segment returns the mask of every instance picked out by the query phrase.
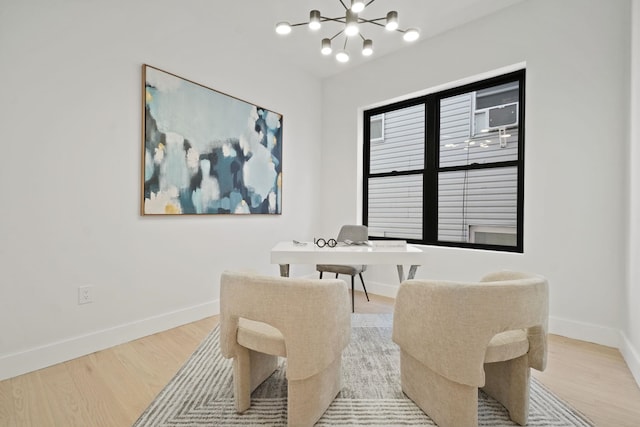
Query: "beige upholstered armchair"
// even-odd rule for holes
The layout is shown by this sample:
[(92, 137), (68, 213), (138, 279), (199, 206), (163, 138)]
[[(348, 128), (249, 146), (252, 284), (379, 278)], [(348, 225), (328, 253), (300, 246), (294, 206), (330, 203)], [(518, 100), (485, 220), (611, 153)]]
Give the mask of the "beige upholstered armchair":
[(521, 425), (526, 425), (528, 416), (530, 367), (544, 371), (547, 354), (548, 286), (545, 277), (523, 273), (506, 271), (487, 275), (478, 283), (440, 281), (408, 280), (401, 284), (396, 298), (392, 338), (401, 348), (401, 381), (403, 391), (441, 427), (478, 426), (478, 387), (505, 406), (512, 420)]
[(241, 413), (250, 407), (251, 393), (274, 372), (278, 364), (278, 356), (287, 358), (286, 376), (288, 383), (288, 426), (311, 426), (321, 417), (341, 388), (341, 353), (350, 340), (350, 324), (349, 297), (346, 283), (341, 280), (297, 279), (226, 272), (221, 275), (221, 309), (220, 338), (221, 350), (224, 357), (233, 359), (234, 394), (236, 410)]

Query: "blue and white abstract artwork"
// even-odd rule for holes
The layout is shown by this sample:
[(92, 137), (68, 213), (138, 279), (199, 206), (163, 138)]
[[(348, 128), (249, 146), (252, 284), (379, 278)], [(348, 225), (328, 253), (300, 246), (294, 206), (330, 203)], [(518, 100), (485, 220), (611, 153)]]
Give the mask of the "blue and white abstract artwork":
[(144, 114), (143, 135), (143, 192), (142, 215), (223, 214), (281, 214), (282, 180), (282, 115), (203, 86), (148, 65), (143, 65), (144, 90), (143, 95)]

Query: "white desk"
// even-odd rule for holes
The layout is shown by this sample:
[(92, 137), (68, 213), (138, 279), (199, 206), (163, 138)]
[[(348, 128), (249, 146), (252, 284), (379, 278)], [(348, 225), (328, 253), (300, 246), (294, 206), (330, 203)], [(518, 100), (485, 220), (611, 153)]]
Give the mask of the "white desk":
[(396, 265), (400, 282), (404, 281), (403, 264), (411, 265), (407, 279), (413, 279), (417, 269), (424, 261), (424, 254), (421, 249), (411, 245), (400, 247), (372, 246), (348, 246), (340, 243), (335, 247), (331, 248), (327, 246), (319, 248), (312, 242), (307, 242), (303, 245), (297, 245), (290, 241), (277, 243), (271, 250), (271, 264), (280, 264), (280, 274), (284, 277), (289, 277), (289, 264), (360, 264), (364, 265), (385, 264)]

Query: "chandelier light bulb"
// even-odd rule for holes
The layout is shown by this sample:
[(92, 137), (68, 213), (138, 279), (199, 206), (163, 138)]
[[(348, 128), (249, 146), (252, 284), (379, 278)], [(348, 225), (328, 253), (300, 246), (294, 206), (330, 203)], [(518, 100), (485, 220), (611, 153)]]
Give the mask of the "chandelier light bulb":
[(363, 42), (363, 46), (362, 53), (363, 56), (369, 56), (373, 54), (373, 41), (369, 39), (365, 39)]
[(336, 54), (336, 59), (338, 62), (345, 63), (349, 61), (349, 56), (347, 52), (343, 50)]
[(322, 38), (321, 49), (321, 53), (324, 55), (330, 55), (332, 52), (331, 44), (331, 40), (327, 38), (323, 39)]
[(321, 16), (320, 11), (316, 10), (311, 10), (310, 13), (310, 19), (308, 25), (311, 30), (319, 30), (321, 27)]
[(351, 5), (351, 11), (355, 13), (360, 13), (365, 8), (365, 4), (364, 0), (352, 0)]
[(410, 42), (414, 41), (418, 39), (420, 34), (418, 30), (414, 28), (409, 28), (411, 29), (407, 29), (403, 36), (404, 40), (408, 42)]
[(398, 20), (398, 15), (397, 11), (391, 11), (387, 13), (386, 19), (386, 23), (385, 28), (389, 31), (393, 31), (397, 30), (399, 25)]
[(357, 25), (348, 25), (345, 29), (345, 34), (348, 36), (354, 36), (358, 34), (359, 32)]
[(285, 35), (290, 33), (292, 29), (290, 24), (287, 22), (279, 22), (276, 26), (276, 31), (278, 34)]
[(348, 36), (354, 36), (359, 33), (358, 22), (358, 14), (354, 13), (347, 9), (346, 17), (345, 34)]

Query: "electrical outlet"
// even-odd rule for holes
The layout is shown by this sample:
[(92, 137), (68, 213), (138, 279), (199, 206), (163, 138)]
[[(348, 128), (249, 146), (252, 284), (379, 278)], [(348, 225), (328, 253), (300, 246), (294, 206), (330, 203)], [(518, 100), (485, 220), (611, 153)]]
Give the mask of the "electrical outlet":
[(87, 286), (82, 286), (78, 288), (78, 304), (80, 305), (90, 303), (94, 302), (93, 301), (93, 286), (89, 285)]

